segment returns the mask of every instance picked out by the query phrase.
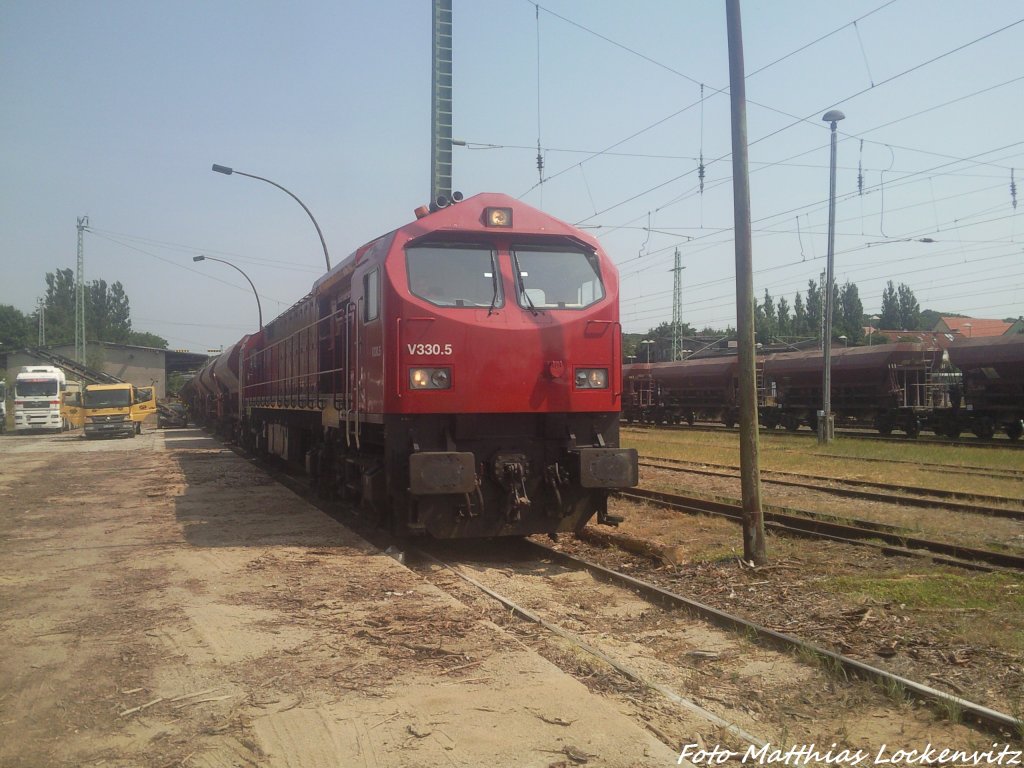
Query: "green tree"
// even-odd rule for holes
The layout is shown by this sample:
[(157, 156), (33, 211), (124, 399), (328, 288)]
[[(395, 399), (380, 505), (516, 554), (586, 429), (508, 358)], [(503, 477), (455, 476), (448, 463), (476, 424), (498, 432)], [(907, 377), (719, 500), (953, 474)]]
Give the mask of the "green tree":
[(779, 298), (776, 309), (776, 318), (777, 334), (780, 336), (789, 336), (793, 335), (792, 320), (790, 316), (790, 308), (785, 296)]
[(948, 313), (943, 313), (933, 310), (921, 310), (919, 322), (921, 330), (933, 330), (940, 321), (943, 316), (953, 316)]
[(794, 315), (792, 325), (794, 336), (804, 336), (808, 335), (808, 320), (804, 302), (800, 292), (797, 292), (794, 301)]
[(761, 343), (769, 343), (777, 332), (777, 323), (775, 305), (772, 297), (766, 289), (763, 302), (755, 306), (755, 332), (758, 339)]
[(822, 293), (815, 281), (812, 278), (808, 283), (806, 306), (807, 325), (806, 334), (820, 339), (822, 321)]
[[(130, 302), (122, 284), (118, 281), (108, 285), (105, 280), (99, 279), (85, 284), (85, 305), (86, 339), (119, 343), (128, 343), (132, 333)], [(45, 276), (47, 288), (44, 301), (46, 336), (47, 343), (51, 345), (75, 343), (76, 281), (72, 269), (59, 269)]]
[(108, 287), (106, 281), (100, 279), (86, 285), (86, 334), (88, 339), (119, 343), (127, 343), (132, 332), (130, 316), (130, 303), (121, 283), (116, 281)]
[(893, 282), (889, 280), (884, 291), (883, 290), (879, 327), (883, 329), (892, 330), (896, 330), (903, 329), (901, 325), (902, 319), (896, 289)]
[(9, 351), (26, 346), (33, 340), (31, 319), (15, 307), (11, 305), (0, 305), (0, 342), (3, 346), (3, 351)]
[(46, 338), (47, 343), (51, 345), (64, 344), (73, 344), (75, 340), (75, 279), (72, 269), (64, 269), (51, 273), (47, 273), (45, 278), (47, 287), (44, 301)]
[(901, 283), (897, 290), (897, 300), (901, 325), (901, 329), (908, 330), (919, 330), (918, 326), (920, 321), (920, 307), (918, 302), (912, 291), (908, 285)]
[(863, 327), (862, 323), (863, 309), (857, 286), (847, 281), (840, 291), (838, 301), (839, 317), (834, 319), (839, 321), (833, 323), (834, 333), (837, 329), (840, 335), (847, 335), (847, 343), (851, 345), (860, 343), (863, 336)]
[(168, 344), (167, 340), (155, 334), (149, 332), (131, 331), (126, 342), (128, 344), (155, 348), (160, 349), (168, 349)]

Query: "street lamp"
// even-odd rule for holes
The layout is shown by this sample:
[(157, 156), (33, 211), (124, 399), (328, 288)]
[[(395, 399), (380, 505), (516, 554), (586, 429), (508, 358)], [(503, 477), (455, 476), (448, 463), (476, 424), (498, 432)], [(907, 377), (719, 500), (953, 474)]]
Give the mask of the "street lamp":
[(829, 122), (831, 135), (830, 150), (830, 185), (827, 271), (825, 291), (825, 319), (823, 345), (824, 360), (823, 373), (823, 394), (822, 417), (819, 421), (819, 443), (830, 444), (833, 436), (830, 392), (831, 384), (831, 334), (833, 307), (833, 278), (835, 219), (835, 199), (837, 140), (836, 130), (837, 122), (846, 117), (840, 110), (831, 110), (822, 117), (823, 121)]
[(294, 199), (300, 205), (310, 218), (315, 227), (323, 249), (327, 270), (330, 271), (331, 267), (327, 247), (321, 230), (316, 220), (311, 212), (305, 204), (293, 193), (279, 184), (266, 178), (238, 171), (232, 168), (216, 164), (212, 164), (212, 171), (228, 175), (237, 174), (266, 182), (282, 190)]
[(647, 346), (647, 363), (651, 363), (651, 347), (655, 342), (649, 339), (641, 340), (640, 344)]
[(848, 346), (847, 341), (848, 341), (848, 337), (846, 335), (842, 335), (838, 337), (844, 344), (844, 348)]
[(228, 265), (238, 271), (249, 283), (252, 288), (257, 303), (260, 331), (263, 327), (262, 318), (262, 312), (259, 297), (254, 285), (246, 273), (241, 269), (235, 265), (225, 260), (220, 259), (203, 255), (193, 256), (193, 262), (198, 262), (206, 260), (214, 261)]

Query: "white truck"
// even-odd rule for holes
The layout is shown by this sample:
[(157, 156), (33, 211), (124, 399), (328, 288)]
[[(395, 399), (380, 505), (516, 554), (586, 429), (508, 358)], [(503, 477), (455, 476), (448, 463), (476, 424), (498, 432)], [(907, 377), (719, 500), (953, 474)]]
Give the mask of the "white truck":
[(61, 396), (66, 387), (66, 376), (62, 370), (54, 366), (22, 366), (16, 377), (14, 391), (14, 405), (15, 431), (40, 430), (62, 431), (65, 426), (61, 410)]
[(7, 398), (6, 382), (4, 379), (0, 379), (0, 434), (3, 434), (6, 430), (6, 396)]

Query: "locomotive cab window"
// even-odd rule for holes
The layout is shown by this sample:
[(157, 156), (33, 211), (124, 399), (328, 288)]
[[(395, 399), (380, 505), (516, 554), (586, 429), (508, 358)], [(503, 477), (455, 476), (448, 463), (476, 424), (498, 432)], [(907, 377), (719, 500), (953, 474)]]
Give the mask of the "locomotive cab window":
[(530, 309), (583, 309), (603, 299), (605, 295), (596, 254), (588, 251), (568, 249), (547, 249), (520, 247), (513, 249), (513, 267), (517, 277), (517, 294), (520, 306)]
[(375, 269), (367, 274), (363, 277), (364, 297), (364, 304), (363, 319), (364, 323), (377, 319), (379, 312), (379, 299), (380, 295), (379, 286), (379, 271)]
[(463, 246), (425, 245), (408, 248), (406, 252), (409, 287), (412, 294), (439, 307), (461, 307), (494, 308), (503, 306), (504, 298), (495, 252), (491, 249), (477, 246)]

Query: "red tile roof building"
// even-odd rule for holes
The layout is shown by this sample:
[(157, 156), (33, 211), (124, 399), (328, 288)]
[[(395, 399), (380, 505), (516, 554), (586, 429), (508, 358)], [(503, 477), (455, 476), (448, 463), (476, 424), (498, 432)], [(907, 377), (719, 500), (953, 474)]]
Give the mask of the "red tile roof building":
[(992, 337), (1012, 334), (1024, 330), (1024, 324), (1021, 320), (1011, 323), (1000, 320), (965, 317), (942, 317), (933, 330), (937, 332), (958, 334), (966, 338)]

